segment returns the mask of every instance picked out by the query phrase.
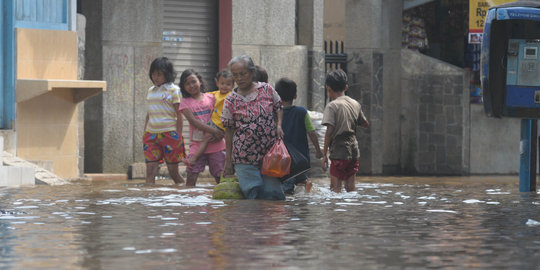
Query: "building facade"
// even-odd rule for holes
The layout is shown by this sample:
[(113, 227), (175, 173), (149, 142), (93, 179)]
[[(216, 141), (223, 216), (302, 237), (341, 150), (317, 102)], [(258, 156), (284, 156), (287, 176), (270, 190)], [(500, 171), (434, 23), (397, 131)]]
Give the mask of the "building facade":
[[(82, 1), (80, 11), (88, 19), (86, 79), (105, 79), (110, 85), (110, 91), (85, 104), (86, 133), (85, 162), (87, 172), (124, 172), (131, 163), (142, 162), (141, 138), (145, 112), (144, 97), (150, 82), (146, 73), (150, 60), (163, 54), (176, 59), (179, 73), (189, 66), (203, 71), (206, 82), (211, 82), (213, 73), (224, 67), (233, 55), (250, 54), (255, 62), (268, 70), (271, 84), (284, 75), (297, 81), (300, 90), (297, 103), (316, 111), (322, 111), (326, 102), (324, 94), (324, 39), (344, 38), (350, 82), (349, 95), (359, 100), (372, 123), (371, 129), (358, 131), (361, 144), (361, 174), (411, 174), (460, 175), (472, 173), (517, 173), (519, 156), (517, 130), (512, 119), (487, 119), (482, 113), (481, 105), (469, 105), (468, 73), (463, 68), (402, 48), (402, 27), (404, 8), (422, 5), (433, 1), (347, 0), (334, 1), (312, 0), (237, 0), (203, 1), (159, 0), (149, 2), (141, 0), (118, 2), (100, 1)], [(490, 143), (482, 134), (493, 131), (502, 122), (511, 135), (505, 137), (504, 154), (489, 147)], [(494, 162), (486, 162), (486, 157), (496, 157)]]
[(80, 168), (79, 136), (81, 125), (78, 108), (83, 101), (106, 90), (106, 82), (78, 80), (78, 39), (76, 29), (75, 1), (65, 0), (53, 0), (45, 4), (37, 0), (22, 1), (18, 0), (4, 0), (1, 5), (3, 18), (0, 28), (2, 32), (0, 43), (2, 68), (0, 73), (2, 77), (1, 125), (3, 138), (6, 143), (5, 149), (18, 157), (31, 161), (49, 169), (64, 178), (78, 178), (82, 172)]
[[(358, 137), (361, 147), (360, 173), (368, 175), (389, 174), (464, 175), (471, 173), (517, 173), (519, 166), (519, 129), (512, 119), (486, 119), (479, 104), (470, 105), (467, 70), (402, 47), (402, 26), (404, 7), (413, 2), (419, 5), (430, 1), (351, 0), (207, 0), (203, 1), (175, 0), (86, 1), (58, 0), (72, 11), (80, 14), (86, 22), (82, 29), (68, 28), (68, 31), (85, 30), (79, 39), (86, 40), (78, 52), (84, 51), (84, 65), (77, 70), (83, 71), (80, 79), (107, 82), (107, 91), (85, 100), (66, 107), (71, 113), (64, 134), (72, 134), (72, 120), (80, 124), (76, 127), (83, 136), (76, 141), (77, 155), (85, 155), (78, 160), (79, 173), (125, 173), (132, 163), (144, 162), (141, 143), (146, 112), (146, 93), (151, 84), (148, 74), (149, 65), (156, 57), (164, 55), (172, 59), (179, 74), (186, 68), (194, 68), (203, 74), (208, 86), (213, 87), (213, 76), (220, 69), (225, 67), (233, 55), (247, 54), (268, 71), (271, 85), (285, 75), (297, 81), (299, 92), (296, 103), (314, 111), (322, 112), (326, 103), (324, 82), (325, 70), (325, 54), (323, 46), (325, 40), (344, 40), (350, 89), (347, 94), (360, 101), (372, 125), (369, 129), (359, 129)], [(1, 71), (4, 80), (2, 125), (7, 138), (6, 147), (27, 159), (54, 160), (51, 156), (40, 156), (43, 151), (20, 145), (36, 141), (30, 134), (41, 132), (35, 128), (26, 130), (24, 117), (43, 124), (41, 131), (60, 124), (41, 119), (38, 112), (47, 111), (58, 100), (47, 100), (63, 95), (58, 91), (26, 104), (15, 101), (15, 84), (29, 68)], [(64, 77), (37, 75), (46, 73), (38, 70), (24, 78), (77, 80), (77, 73), (59, 72)], [(13, 49), (12, 57), (1, 62), (24, 68), (23, 54), (16, 56)], [(2, 33), (15, 36), (17, 20), (13, 19), (13, 25), (2, 25)], [(1, 7), (16, 10), (17, 4), (28, 1), (8, 0)], [(20, 52), (31, 51), (33, 40), (29, 39)], [(12, 45), (4, 38), (1, 43), (4, 51)], [(502, 125), (509, 135), (497, 136)], [(505, 152), (491, 147), (495, 140)], [(74, 16), (69, 15), (69, 25), (75, 25)], [(39, 142), (46, 146), (52, 139)], [(66, 68), (65, 60), (58, 68)], [(54, 57), (48, 62), (59, 63)]]
[(322, 0), (311, 1), (280, 0), (270, 1), (226, 0), (221, 1), (137, 0), (119, 2), (98, 0), (94, 1), (79, 1), (78, 11), (87, 19), (86, 42), (85, 79), (102, 79), (108, 82), (110, 91), (85, 102), (85, 172), (125, 172), (131, 164), (144, 161), (141, 143), (146, 112), (145, 99), (147, 90), (151, 85), (148, 75), (148, 68), (154, 58), (164, 55), (172, 59), (179, 74), (186, 68), (193, 68), (202, 73), (206, 82), (212, 87), (215, 73), (225, 67), (233, 55), (249, 54), (257, 64), (267, 68), (272, 83), (285, 76), (292, 78), (297, 82), (300, 89), (298, 103), (322, 111), (324, 104), (324, 91), (323, 82), (324, 55), (322, 48)]

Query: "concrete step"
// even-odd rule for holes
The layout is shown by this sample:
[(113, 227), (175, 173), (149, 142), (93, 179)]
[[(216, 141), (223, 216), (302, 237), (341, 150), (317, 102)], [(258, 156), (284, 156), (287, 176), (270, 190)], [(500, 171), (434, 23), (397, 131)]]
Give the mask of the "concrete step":
[(35, 184), (35, 172), (34, 168), (28, 167), (0, 166), (0, 186), (26, 186)]
[[(10, 153), (4, 151), (2, 159), (5, 166), (3, 167), (7, 167), (28, 168), (20, 170), (31, 170), (34, 177), (31, 177), (32, 180), (25, 180), (25, 183), (30, 183), (28, 182), (35, 181), (31, 184), (41, 184), (56, 185), (67, 184), (70, 182), (66, 180), (57, 176), (53, 173), (37, 165), (15, 156)], [(28, 171), (23, 174), (28, 176)], [(7, 170), (12, 170), (11, 168)], [(16, 180), (13, 181), (17, 182)]]
[[(129, 166), (128, 173), (128, 179), (146, 179), (146, 163), (142, 162), (140, 163), (135, 163)], [(164, 178), (169, 178), (168, 170), (166, 164), (160, 164), (159, 172), (157, 176)], [(179, 170), (181, 175), (185, 178), (187, 177), (186, 172), (186, 167), (183, 163), (179, 163)], [(199, 174), (199, 178), (212, 178), (207, 166), (207, 168), (203, 172)]]
[[(146, 163), (135, 163), (130, 165), (128, 171), (128, 179), (146, 179)], [(315, 159), (315, 161), (312, 160), (311, 165), (311, 169), (307, 172), (308, 177), (323, 177), (327, 175), (320, 167), (320, 159)], [(170, 178), (169, 175), (166, 164), (160, 164), (160, 168), (157, 176), (164, 178)], [(183, 163), (179, 163), (179, 168), (180, 174), (185, 178), (187, 177), (186, 172), (186, 167)], [(199, 178), (213, 178), (206, 166), (205, 171), (199, 174)]]
[(84, 174), (84, 178), (87, 179), (94, 181), (107, 181), (114, 180), (119, 181), (128, 179), (128, 175), (127, 174), (105, 173), (87, 173), (89, 174)]

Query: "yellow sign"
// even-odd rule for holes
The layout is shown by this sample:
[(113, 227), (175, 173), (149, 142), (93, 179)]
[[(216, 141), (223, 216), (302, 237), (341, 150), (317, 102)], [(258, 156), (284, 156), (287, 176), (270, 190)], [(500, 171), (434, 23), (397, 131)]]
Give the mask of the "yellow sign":
[(469, 0), (469, 33), (482, 33), (487, 12), (490, 7), (502, 4), (511, 2), (515, 2), (517, 0)]

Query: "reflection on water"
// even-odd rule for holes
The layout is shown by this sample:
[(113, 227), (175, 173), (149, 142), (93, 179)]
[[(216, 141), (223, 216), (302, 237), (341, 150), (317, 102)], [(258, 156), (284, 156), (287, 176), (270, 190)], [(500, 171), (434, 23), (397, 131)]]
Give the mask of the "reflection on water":
[(259, 201), (219, 201), (211, 199), (211, 184), (188, 189), (171, 185), (146, 186), (139, 182), (81, 182), (71, 185), (0, 189), (0, 209), (8, 211), (0, 213), (0, 269), (237, 269), (267, 268), (286, 269), (342, 269), (465, 268), (513, 268), (536, 269), (540, 267), (540, 199), (537, 194), (519, 193), (515, 182), (492, 182), (473, 185), (461, 182), (439, 181), (390, 180), (374, 178), (357, 184), (358, 192), (337, 194), (329, 191), (327, 178), (315, 185), (311, 194), (300, 192), (283, 202)]

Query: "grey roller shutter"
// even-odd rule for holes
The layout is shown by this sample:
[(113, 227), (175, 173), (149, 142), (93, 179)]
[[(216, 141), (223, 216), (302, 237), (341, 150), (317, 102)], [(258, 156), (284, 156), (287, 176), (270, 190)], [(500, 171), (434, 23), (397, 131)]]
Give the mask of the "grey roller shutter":
[(192, 68), (201, 73), (207, 84), (209, 92), (215, 90), (214, 76), (218, 70), (218, 0), (163, 0), (163, 52), (165, 56), (172, 60), (178, 73), (178, 77), (175, 83), (178, 83), (181, 72), (188, 68)]

